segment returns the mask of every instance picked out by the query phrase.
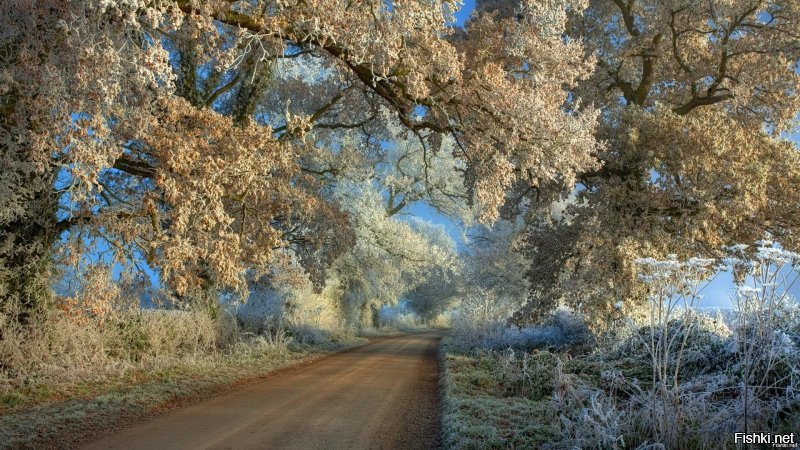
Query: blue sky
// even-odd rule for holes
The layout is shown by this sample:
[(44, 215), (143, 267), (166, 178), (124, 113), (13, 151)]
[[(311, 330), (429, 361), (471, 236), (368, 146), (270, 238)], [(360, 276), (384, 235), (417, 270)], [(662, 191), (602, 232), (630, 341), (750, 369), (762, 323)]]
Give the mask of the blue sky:
[(458, 25), (463, 26), (464, 22), (469, 16), (475, 8), (475, 0), (465, 0), (463, 4), (462, 8), (455, 14)]

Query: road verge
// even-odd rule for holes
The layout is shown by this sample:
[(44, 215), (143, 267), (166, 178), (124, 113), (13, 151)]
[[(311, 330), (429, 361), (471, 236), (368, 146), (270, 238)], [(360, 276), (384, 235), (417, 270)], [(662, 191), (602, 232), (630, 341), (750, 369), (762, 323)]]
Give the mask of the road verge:
[(272, 352), (209, 356), (198, 360), (169, 366), (155, 371), (130, 370), (121, 377), (90, 383), (77, 383), (56, 393), (41, 392), (36, 402), (0, 411), (0, 448), (73, 448), (84, 442), (111, 432), (152, 418), (178, 408), (184, 407), (258, 381), (277, 373), (311, 363), (332, 354), (363, 345), (369, 341), (362, 338), (354, 338), (348, 341), (327, 345), (323, 347), (295, 346), (290, 349)]

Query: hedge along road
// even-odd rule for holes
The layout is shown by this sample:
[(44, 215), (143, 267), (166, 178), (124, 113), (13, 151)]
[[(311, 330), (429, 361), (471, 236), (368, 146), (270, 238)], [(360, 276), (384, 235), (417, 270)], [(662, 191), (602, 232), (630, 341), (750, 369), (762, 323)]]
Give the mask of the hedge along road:
[(437, 346), (441, 335), (435, 332), (380, 339), (365, 346), (331, 356), (305, 366), (268, 377), (264, 381), (165, 415), (97, 441), (85, 447), (91, 449), (219, 449), (225, 448), (252, 449), (294, 448), (300, 449), (409, 448), (429, 449), (439, 447), (440, 425), (439, 415)]

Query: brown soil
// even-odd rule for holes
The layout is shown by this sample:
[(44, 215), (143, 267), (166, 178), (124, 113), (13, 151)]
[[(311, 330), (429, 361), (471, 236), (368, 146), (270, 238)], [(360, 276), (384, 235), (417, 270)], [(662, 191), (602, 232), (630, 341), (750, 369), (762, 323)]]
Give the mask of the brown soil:
[(95, 442), (86, 447), (90, 449), (199, 449), (211, 448), (264, 449), (270, 448), (331, 449), (379, 448), (386, 449), (427, 449), (439, 447), (439, 424), (437, 348), (440, 334), (426, 333), (382, 339), (354, 350), (334, 355), (308, 365), (270, 377), (261, 382), (165, 415)]

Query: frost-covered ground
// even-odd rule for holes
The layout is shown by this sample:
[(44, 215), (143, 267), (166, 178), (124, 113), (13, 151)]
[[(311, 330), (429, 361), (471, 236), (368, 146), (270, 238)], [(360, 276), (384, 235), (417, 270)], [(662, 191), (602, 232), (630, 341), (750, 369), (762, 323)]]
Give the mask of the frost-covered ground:
[(249, 329), (228, 315), (213, 318), (204, 312), (169, 310), (133, 310), (114, 315), (101, 322), (96, 319), (76, 320), (59, 313), (50, 314), (34, 327), (26, 329), (6, 326), (0, 346), (0, 448), (59, 448), (68, 447), (116, 427), (126, 426), (164, 411), (180, 407), (260, 378), (275, 370), (310, 361), (328, 353), (367, 342), (349, 330), (314, 330), (315, 341), (309, 338), (309, 329), (280, 328), (267, 324), (259, 329)]
[[(800, 396), (796, 391), (799, 379), (800, 317), (795, 307), (783, 312), (770, 341), (762, 351), (744, 354), (740, 335), (735, 326), (711, 316), (694, 316), (684, 351), (667, 356), (670, 378), (680, 363), (676, 384), (671, 378), (665, 383), (653, 374), (653, 363), (648, 350), (650, 329), (643, 327), (598, 344), (589, 352), (586, 340), (565, 341), (557, 326), (507, 330), (477, 345), (459, 338), (458, 330), (445, 340), (442, 349), (444, 399), (444, 442), (451, 448), (662, 448), (718, 448), (733, 447), (734, 433), (745, 430), (745, 402), (747, 429), (783, 433), (796, 432), (800, 427)], [(683, 323), (669, 323), (669, 331), (678, 343), (684, 336)], [(751, 379), (745, 388), (744, 377)]]

